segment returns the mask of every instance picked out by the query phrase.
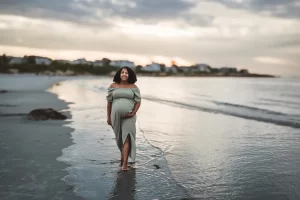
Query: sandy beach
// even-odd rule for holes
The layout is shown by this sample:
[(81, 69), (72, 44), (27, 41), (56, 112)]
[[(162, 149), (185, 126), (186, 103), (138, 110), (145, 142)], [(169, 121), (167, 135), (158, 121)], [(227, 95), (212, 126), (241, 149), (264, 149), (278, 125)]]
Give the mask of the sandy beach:
[[(29, 83), (27, 78), (8, 77), (0, 77), (1, 89), (8, 91), (0, 94), (0, 135), (1, 139), (0, 164), (0, 199), (6, 200), (21, 199), (82, 199), (73, 193), (73, 188), (68, 185), (62, 180), (68, 173), (64, 170), (68, 165), (56, 160), (62, 153), (62, 149), (72, 144), (70, 133), (74, 130), (63, 125), (70, 122), (56, 120), (46, 121), (31, 121), (26, 119), (27, 114), (33, 109), (38, 108), (53, 108), (57, 110), (67, 109), (67, 103), (57, 98), (56, 95), (45, 91), (47, 87), (63, 78), (59, 78), (37, 82), (33, 84)], [(16, 78), (15, 85), (7, 85), (6, 78), (12, 79)]]

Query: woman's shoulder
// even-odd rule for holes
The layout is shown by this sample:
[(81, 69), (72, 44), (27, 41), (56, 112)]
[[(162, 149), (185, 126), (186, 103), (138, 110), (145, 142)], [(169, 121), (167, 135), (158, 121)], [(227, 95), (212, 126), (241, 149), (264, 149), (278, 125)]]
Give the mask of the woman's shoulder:
[(130, 88), (134, 91), (139, 91), (139, 89), (137, 85), (133, 84), (131, 84), (129, 88)]
[(109, 87), (110, 88), (115, 88), (113, 89), (118, 88), (125, 88), (134, 89), (138, 89), (138, 87), (134, 84), (128, 84), (128, 86), (126, 87), (121, 87), (120, 84), (116, 83), (112, 83)]
[(118, 84), (116, 83), (111, 83), (109, 87), (110, 88), (117, 88)]
[(132, 87), (130, 88), (137, 89), (138, 89), (138, 86), (134, 84), (129, 85)]

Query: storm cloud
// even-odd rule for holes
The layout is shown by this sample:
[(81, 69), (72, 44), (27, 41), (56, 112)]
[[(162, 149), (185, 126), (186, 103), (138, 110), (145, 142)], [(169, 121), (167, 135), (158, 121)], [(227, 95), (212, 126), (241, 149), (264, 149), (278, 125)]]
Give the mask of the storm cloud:
[(161, 0), (157, 1), (141, 0), (134, 1), (130, 0), (56, 0), (48, 1), (28, 0), (24, 1), (20, 0), (2, 0), (0, 3), (0, 14), (10, 14), (23, 16), (27, 17), (51, 19), (68, 21), (76, 23), (92, 24), (97, 25), (108, 25), (107, 21), (116, 18), (131, 20), (142, 23), (157, 23), (161, 21), (178, 19), (194, 25), (206, 26), (210, 24), (212, 17), (213, 16), (189, 14), (189, 10), (197, 5), (195, 2), (180, 0)]
[[(153, 61), (170, 63), (173, 59), (181, 61), (181, 65), (199, 63), (206, 63), (216, 67), (227, 66), (234, 66), (240, 68), (247, 68), (254, 72), (281, 74), (300, 74), (300, 32), (299, 28), (300, 24), (300, 1), (294, 0), (281, 1), (277, 0), (163, 0), (156, 1), (146, 0), (53, 0), (49, 1), (37, 0), (0, 0), (0, 53), (14, 54), (20, 56), (29, 52), (36, 53), (43, 52), (58, 58), (67, 59), (74, 59), (79, 56), (91, 59), (100, 59), (107, 55), (121, 59), (134, 58), (137, 64), (143, 64)], [(62, 58), (61, 55), (68, 55)]]

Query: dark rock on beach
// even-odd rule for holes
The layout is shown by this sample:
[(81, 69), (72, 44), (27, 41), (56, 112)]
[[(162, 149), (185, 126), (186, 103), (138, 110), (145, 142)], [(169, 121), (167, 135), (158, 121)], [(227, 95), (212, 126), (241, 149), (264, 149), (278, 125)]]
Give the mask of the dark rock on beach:
[(160, 169), (160, 166), (155, 164), (153, 165), (156, 169)]
[(0, 88), (0, 94), (3, 93), (7, 93), (7, 90), (1, 90)]
[(50, 120), (48, 119), (55, 120), (63, 120), (67, 119), (67, 117), (61, 113), (51, 108), (48, 108), (44, 109), (37, 109), (33, 110), (28, 114), (27, 118), (30, 120)]

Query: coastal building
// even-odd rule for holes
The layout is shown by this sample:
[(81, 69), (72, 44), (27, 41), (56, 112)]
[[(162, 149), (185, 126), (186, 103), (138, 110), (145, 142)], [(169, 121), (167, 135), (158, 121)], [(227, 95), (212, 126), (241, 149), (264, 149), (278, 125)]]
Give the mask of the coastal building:
[(35, 64), (40, 65), (50, 65), (52, 62), (52, 60), (48, 58), (42, 57), (36, 57), (38, 56), (34, 57), (35, 63)]
[(173, 66), (169, 68), (169, 72), (174, 73), (178, 73), (178, 68), (177, 70), (178, 67), (174, 65)]
[(180, 71), (182, 71), (184, 73), (189, 73), (191, 69), (191, 67), (187, 66), (181, 66), (179, 67), (178, 67)]
[(205, 64), (196, 64), (195, 66), (194, 64), (192, 71), (195, 72), (203, 72), (210, 73), (211, 71), (211, 67), (209, 65)]
[(92, 62), (88, 61), (85, 60), (87, 59), (81, 58), (76, 60), (75, 60), (71, 62), (71, 64), (76, 65), (81, 65), (79, 64), (83, 65), (92, 64)]
[(115, 60), (117, 61), (112, 61), (111, 60), (110, 65), (116, 67), (121, 67), (119, 68), (123, 67), (127, 67), (134, 68), (135, 66), (134, 62), (133, 62), (126, 60)]
[(25, 59), (23, 58), (18, 57), (14, 57), (10, 59), (12, 60), (9, 61), (9, 64), (21, 64), (25, 63)]
[(161, 68), (160, 64), (152, 62), (151, 64), (144, 66), (146, 67), (141, 68), (141, 71), (150, 72), (161, 72)]

